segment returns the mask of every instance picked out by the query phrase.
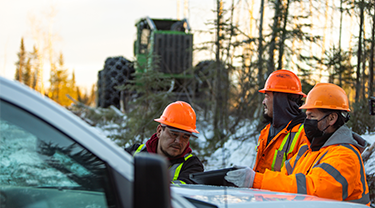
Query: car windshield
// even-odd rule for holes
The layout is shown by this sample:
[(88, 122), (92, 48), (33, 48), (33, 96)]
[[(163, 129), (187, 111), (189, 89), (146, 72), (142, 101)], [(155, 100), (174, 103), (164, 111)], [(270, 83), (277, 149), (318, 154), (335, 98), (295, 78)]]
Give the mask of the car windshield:
[(8, 185), (12, 186), (43, 187), (67, 187), (75, 189), (94, 190), (101, 190), (105, 178), (105, 164), (95, 156), (64, 134), (47, 123), (30, 113), (8, 103), (1, 101), (0, 126), (0, 186)]

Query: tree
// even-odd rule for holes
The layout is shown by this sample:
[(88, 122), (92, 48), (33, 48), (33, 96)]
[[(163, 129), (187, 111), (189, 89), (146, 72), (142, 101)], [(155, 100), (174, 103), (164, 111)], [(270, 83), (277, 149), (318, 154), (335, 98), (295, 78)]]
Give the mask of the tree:
[(31, 62), (31, 60), (32, 62), (31, 57), (28, 57), (25, 67), (24, 73), (23, 76), (24, 84), (30, 87), (31, 89), (32, 87), (33, 79), (33, 75)]
[[(130, 80), (125, 84), (119, 86), (115, 86), (115, 89), (123, 93), (127, 98), (127, 104), (126, 113), (127, 119), (124, 128), (127, 129), (127, 134), (122, 136), (121, 141), (116, 142), (121, 145), (138, 143), (142, 143), (152, 135), (156, 131), (157, 124), (153, 119), (157, 118), (162, 114), (163, 110), (170, 102), (175, 101), (171, 99), (176, 97), (172, 91), (174, 87), (174, 79), (170, 77), (166, 77), (163, 73), (158, 70), (160, 58), (156, 56), (153, 59), (154, 61), (152, 66), (150, 62), (143, 64), (138, 64), (139, 70), (132, 74), (135, 78)], [(149, 56), (145, 58), (149, 61)]]
[(38, 54), (38, 50), (36, 46), (34, 44), (33, 50), (30, 54), (29, 52), (29, 58), (28, 62), (29, 62), (31, 68), (30, 73), (31, 71), (30, 78), (30, 87), (36, 90), (38, 90), (39, 81), (38, 76), (39, 72), (38, 71), (40, 67), (39, 64)]
[(259, 31), (259, 35), (258, 39), (259, 43), (258, 48), (258, 80), (259, 86), (263, 86), (264, 85), (263, 72), (263, 50), (264, 52), (263, 43), (263, 27), (264, 9), (264, 1), (266, 0), (261, 0), (260, 8), (260, 12)]
[(281, 12), (280, 7), (280, 0), (273, 0), (272, 3), (274, 7), (274, 13), (271, 38), (269, 45), (270, 44), (268, 52), (269, 55), (267, 65), (268, 70), (267, 71), (267, 76), (271, 74), (275, 69), (274, 55), (276, 47), (276, 39), (278, 32), (279, 29)]
[(373, 9), (374, 13), (372, 15), (372, 34), (370, 51), (370, 55), (369, 72), (369, 86), (368, 97), (374, 96), (373, 93), (375, 89), (374, 86), (374, 72), (375, 64), (374, 66), (375, 58), (375, 20), (375, 4), (373, 5)]
[(360, 13), (360, 17), (359, 32), (358, 41), (357, 60), (356, 80), (355, 89), (355, 100), (356, 102), (359, 101), (361, 92), (361, 84), (360, 80), (361, 74), (362, 53), (362, 49), (363, 39), (362, 40), (363, 34), (364, 16), (364, 0), (361, 0), (358, 4), (360, 10), (359, 15)]
[(22, 36), (21, 40), (20, 51), (17, 55), (19, 60), (16, 63), (16, 69), (15, 80), (17, 80), (22, 83), (25, 81), (23, 75), (25, 72), (26, 63), (27, 55), (24, 45), (24, 39)]
[[(75, 95), (76, 88), (74, 85), (75, 81), (73, 80), (74, 78), (69, 80), (69, 76), (68, 71), (64, 66), (63, 54), (61, 53), (55, 70), (51, 70), (50, 81), (50, 88), (48, 93), (49, 97), (58, 103), (63, 106), (68, 106), (73, 102), (65, 95), (69, 95), (75, 99), (77, 99), (77, 97), (71, 94)], [(55, 67), (55, 64), (51, 65)]]

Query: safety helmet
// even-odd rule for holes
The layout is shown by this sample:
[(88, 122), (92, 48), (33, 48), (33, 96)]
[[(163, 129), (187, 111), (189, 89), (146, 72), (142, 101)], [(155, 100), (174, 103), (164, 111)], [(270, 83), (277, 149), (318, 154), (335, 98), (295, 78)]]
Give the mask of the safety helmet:
[(158, 122), (165, 125), (180, 129), (190, 132), (199, 133), (196, 129), (196, 116), (195, 112), (191, 106), (187, 103), (182, 101), (176, 101), (176, 102), (169, 104), (164, 110), (162, 115), (158, 119), (154, 119), (154, 121)]
[(313, 109), (317, 108), (322, 109), (343, 110), (348, 112), (350, 111), (348, 98), (344, 90), (340, 87), (334, 84), (330, 83), (317, 83), (311, 90), (308, 94), (306, 100), (305, 104), (300, 107), (300, 109)]
[(258, 91), (262, 93), (269, 92), (278, 92), (294, 94), (303, 95), (301, 96), (306, 97), (306, 94), (303, 93), (301, 83), (299, 79), (292, 71), (286, 70), (280, 69), (282, 70), (273, 71), (275, 72), (271, 73), (266, 81), (265, 85), (263, 89), (262, 89)]

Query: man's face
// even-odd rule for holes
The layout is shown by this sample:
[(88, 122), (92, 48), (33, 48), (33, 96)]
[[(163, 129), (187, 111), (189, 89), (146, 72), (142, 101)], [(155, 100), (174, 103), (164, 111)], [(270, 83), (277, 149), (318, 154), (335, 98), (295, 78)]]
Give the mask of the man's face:
[(309, 119), (313, 120), (317, 120), (319, 121), (317, 125), (318, 129), (322, 131), (323, 130), (327, 127), (327, 119), (322, 119), (325, 115), (326, 117), (326, 113), (323, 112), (317, 109), (307, 109), (306, 112), (306, 118)]
[(268, 117), (272, 118), (273, 116), (273, 93), (271, 92), (265, 92), (265, 96), (262, 103), (264, 108), (264, 114), (268, 115)]
[(176, 157), (182, 154), (189, 143), (190, 136), (191, 135), (180, 132), (176, 132), (172, 129), (166, 126), (163, 126), (159, 125), (157, 129), (157, 135), (159, 139), (157, 153), (163, 155), (167, 157)]

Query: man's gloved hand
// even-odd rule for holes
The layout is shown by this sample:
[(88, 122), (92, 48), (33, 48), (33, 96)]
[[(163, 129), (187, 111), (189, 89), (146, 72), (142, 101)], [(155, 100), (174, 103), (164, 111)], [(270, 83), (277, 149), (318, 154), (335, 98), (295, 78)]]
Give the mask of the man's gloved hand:
[(250, 168), (245, 166), (233, 166), (240, 169), (229, 171), (227, 172), (225, 177), (224, 177), (227, 181), (232, 183), (239, 187), (244, 188), (251, 188), (253, 185), (255, 175), (255, 171), (252, 171), (254, 170)]

